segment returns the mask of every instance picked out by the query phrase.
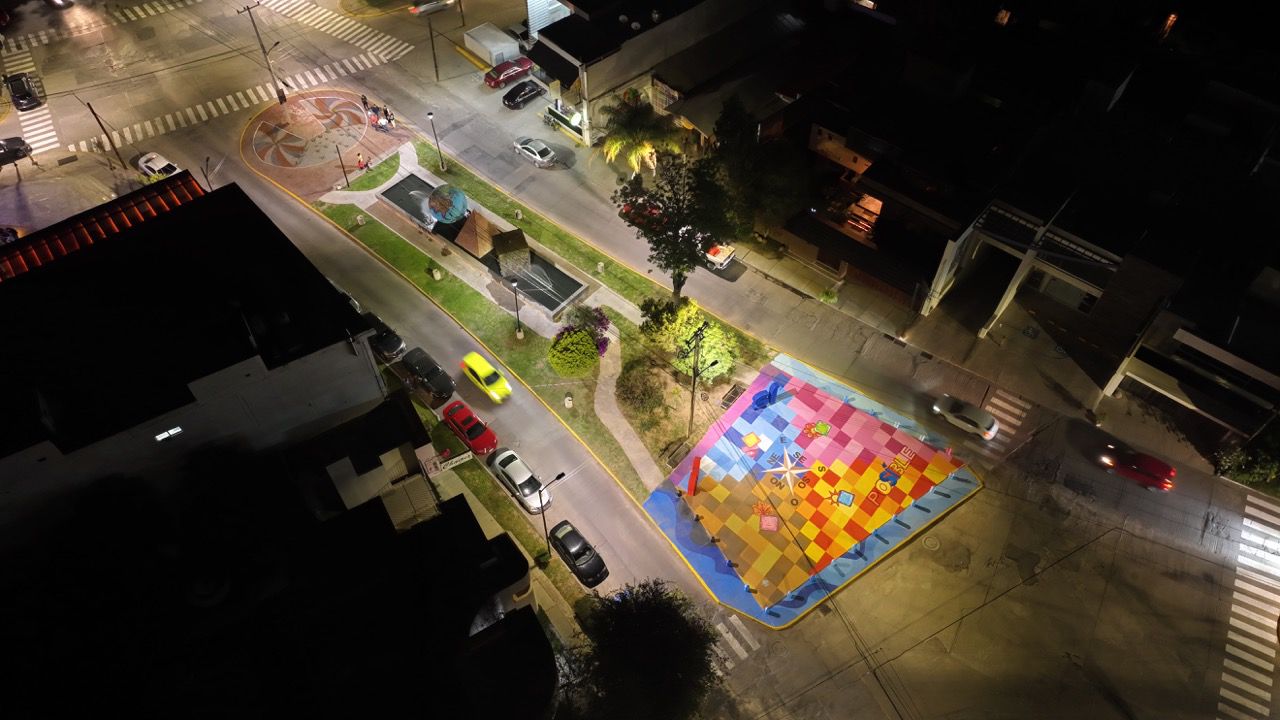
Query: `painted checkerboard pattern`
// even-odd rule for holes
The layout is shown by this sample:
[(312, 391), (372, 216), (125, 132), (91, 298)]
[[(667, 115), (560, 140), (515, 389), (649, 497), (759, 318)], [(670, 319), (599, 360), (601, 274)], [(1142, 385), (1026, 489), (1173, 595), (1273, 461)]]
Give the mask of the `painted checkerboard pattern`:
[[(860, 410), (803, 379), (770, 365), (698, 444), (701, 455), (697, 492), (684, 498), (723, 551), (762, 607), (769, 607), (865, 539), (961, 466), (961, 462), (889, 423)], [(774, 381), (783, 384), (776, 403), (760, 411), (752, 407), (752, 396)]]

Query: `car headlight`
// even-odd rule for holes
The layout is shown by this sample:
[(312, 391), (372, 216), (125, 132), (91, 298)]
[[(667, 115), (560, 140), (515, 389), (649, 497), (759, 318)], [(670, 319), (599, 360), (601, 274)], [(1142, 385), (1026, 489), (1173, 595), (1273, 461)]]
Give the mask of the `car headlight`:
[(1109, 467), (1113, 467), (1115, 463), (1111, 457), (1106, 455), (1099, 456), (1099, 462), (1104, 465)]

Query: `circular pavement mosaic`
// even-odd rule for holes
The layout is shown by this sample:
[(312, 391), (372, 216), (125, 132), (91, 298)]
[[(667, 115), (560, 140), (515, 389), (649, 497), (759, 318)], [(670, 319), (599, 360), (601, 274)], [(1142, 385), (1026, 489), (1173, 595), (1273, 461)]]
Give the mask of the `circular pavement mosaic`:
[(262, 162), (284, 168), (298, 168), (334, 161), (339, 152), (354, 146), (362, 138), (368, 127), (366, 116), (360, 104), (345, 98), (320, 96), (303, 98), (297, 101), (273, 108), (277, 112), (265, 114), (254, 130), (251, 143), (253, 151)]

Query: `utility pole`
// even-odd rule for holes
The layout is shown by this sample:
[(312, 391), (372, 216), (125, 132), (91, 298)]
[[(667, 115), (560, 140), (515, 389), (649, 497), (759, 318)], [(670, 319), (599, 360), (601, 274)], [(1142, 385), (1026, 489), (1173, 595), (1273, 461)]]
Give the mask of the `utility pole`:
[[(264, 44), (258, 29), (256, 23), (252, 10), (260, 6), (261, 2), (256, 2), (252, 5), (248, 5), (241, 9), (237, 10), (237, 14), (248, 13), (252, 26), (274, 87), (280, 104), (285, 104), (286, 100), (284, 91), (276, 77), (269, 56), (269, 51)], [(272, 48), (279, 44), (278, 41)]]
[(123, 169), (127, 167), (122, 158), (117, 147), (111, 140), (111, 136), (107, 131), (99, 116), (92, 107), (91, 103), (85, 102), (86, 106), (94, 118), (107, 141), (108, 146), (113, 150)]
[[(681, 354), (682, 358), (693, 352), (693, 362), (691, 366), (691, 393), (688, 434), (693, 434), (695, 406), (697, 391), (696, 387), (698, 378), (702, 370), (699, 366), (700, 358), (700, 349), (705, 331), (709, 325), (709, 321), (704, 321), (694, 332), (686, 344), (685, 350)], [(718, 364), (718, 360), (712, 362), (707, 368), (713, 367)]]

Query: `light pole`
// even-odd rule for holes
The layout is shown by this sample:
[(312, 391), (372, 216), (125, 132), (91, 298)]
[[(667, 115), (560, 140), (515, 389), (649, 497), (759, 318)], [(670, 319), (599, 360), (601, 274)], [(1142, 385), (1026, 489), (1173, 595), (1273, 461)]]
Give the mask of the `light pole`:
[(693, 433), (695, 403), (696, 397), (696, 386), (697, 380), (702, 371), (708, 370), (718, 365), (719, 360), (714, 360), (704, 368), (699, 369), (695, 364), (693, 367), (693, 378), (691, 388), (691, 396), (689, 426), (689, 434)]
[(431, 126), (439, 161), (439, 168), (442, 173), (446, 171), (445, 161), (439, 141), (434, 122), (434, 112), (428, 112), (428, 118)]
[(544, 491), (549, 490), (550, 486), (566, 477), (566, 472), (560, 472), (554, 479), (545, 486), (540, 486), (538, 492), (541, 512), (544, 529), (544, 537), (546, 544), (547, 565), (550, 563), (551, 552), (546, 515), (546, 506), (544, 498)]
[[(259, 6), (261, 2), (248, 5), (241, 9), (237, 10), (237, 14), (248, 13), (265, 62), (280, 104), (284, 104), (286, 100), (284, 91), (276, 77), (269, 56), (269, 50), (265, 46), (256, 25), (252, 10)], [(273, 49), (280, 43), (276, 42), (271, 49)]]
[(523, 339), (523, 335), (524, 335), (519, 312), (520, 308), (519, 301), (519, 297), (518, 282), (516, 278), (512, 278), (510, 282), (515, 300), (515, 315), (517, 324), (516, 333), (516, 339)]

